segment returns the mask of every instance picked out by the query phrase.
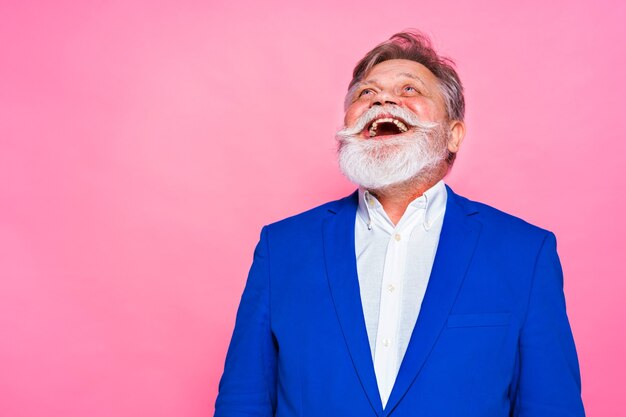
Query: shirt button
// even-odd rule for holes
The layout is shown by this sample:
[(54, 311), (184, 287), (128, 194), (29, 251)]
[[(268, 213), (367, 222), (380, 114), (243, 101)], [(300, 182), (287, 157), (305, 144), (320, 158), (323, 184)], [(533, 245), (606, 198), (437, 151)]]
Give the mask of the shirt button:
[(388, 347), (390, 343), (389, 339), (385, 338), (383, 341), (383, 346)]
[(396, 241), (400, 241), (401, 239), (401, 235), (399, 234), (395, 234), (394, 238)]
[(388, 291), (392, 292), (396, 289), (395, 288), (392, 284), (389, 284), (387, 288), (388, 290)]

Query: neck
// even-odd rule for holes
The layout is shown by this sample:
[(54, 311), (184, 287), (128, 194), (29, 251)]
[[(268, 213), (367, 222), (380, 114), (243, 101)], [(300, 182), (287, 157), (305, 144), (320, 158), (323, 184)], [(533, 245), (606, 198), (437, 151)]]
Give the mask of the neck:
[(397, 225), (404, 214), (409, 204), (433, 186), (445, 176), (443, 175), (437, 175), (430, 178), (425, 178), (421, 176), (400, 184), (391, 185), (382, 189), (370, 190), (371, 193), (378, 199), (387, 215), (394, 225)]

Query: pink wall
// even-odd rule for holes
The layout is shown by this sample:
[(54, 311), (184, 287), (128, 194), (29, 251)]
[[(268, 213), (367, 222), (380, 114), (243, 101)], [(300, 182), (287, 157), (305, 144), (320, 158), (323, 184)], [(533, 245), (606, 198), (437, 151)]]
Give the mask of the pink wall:
[(626, 9), (622, 1), (402, 1), (316, 2), (297, 6), (292, 2), (162, 2), (120, 1), (0, 2), (0, 416), (69, 416), (210, 416), (236, 309), (260, 226), (350, 192), (354, 188), (341, 177), (335, 163), (333, 135), (341, 123), (343, 95), (354, 63), (371, 47), (402, 28), (417, 27), (432, 35), (439, 49), (455, 58), (467, 91), (469, 132), (449, 182), (456, 191), (515, 214), (556, 232), (565, 273), (565, 289), (582, 368), (584, 399), (590, 416), (616, 416), (626, 408), (622, 382), (626, 373), (624, 326), (626, 290), (624, 267), (626, 143), (623, 132), (626, 62)]

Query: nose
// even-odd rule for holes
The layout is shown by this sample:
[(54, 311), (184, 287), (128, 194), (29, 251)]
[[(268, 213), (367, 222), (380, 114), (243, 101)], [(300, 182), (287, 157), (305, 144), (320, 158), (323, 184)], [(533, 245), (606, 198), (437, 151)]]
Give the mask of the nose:
[(398, 101), (396, 97), (386, 92), (382, 92), (377, 95), (373, 101), (372, 100), (371, 106), (378, 105), (383, 105), (387, 104), (396, 105), (398, 104)]

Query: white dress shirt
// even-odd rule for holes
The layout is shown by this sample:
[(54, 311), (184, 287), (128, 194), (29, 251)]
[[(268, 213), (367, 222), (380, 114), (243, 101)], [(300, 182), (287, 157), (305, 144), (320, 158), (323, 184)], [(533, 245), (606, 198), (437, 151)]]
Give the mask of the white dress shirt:
[(437, 248), (446, 206), (447, 192), (442, 179), (422, 195), (410, 203), (398, 224), (394, 226), (378, 200), (366, 190), (359, 188), (359, 203), (355, 227), (355, 245), (359, 286), (367, 332), (382, 404), (386, 405), (407, 347), (422, 304)]

